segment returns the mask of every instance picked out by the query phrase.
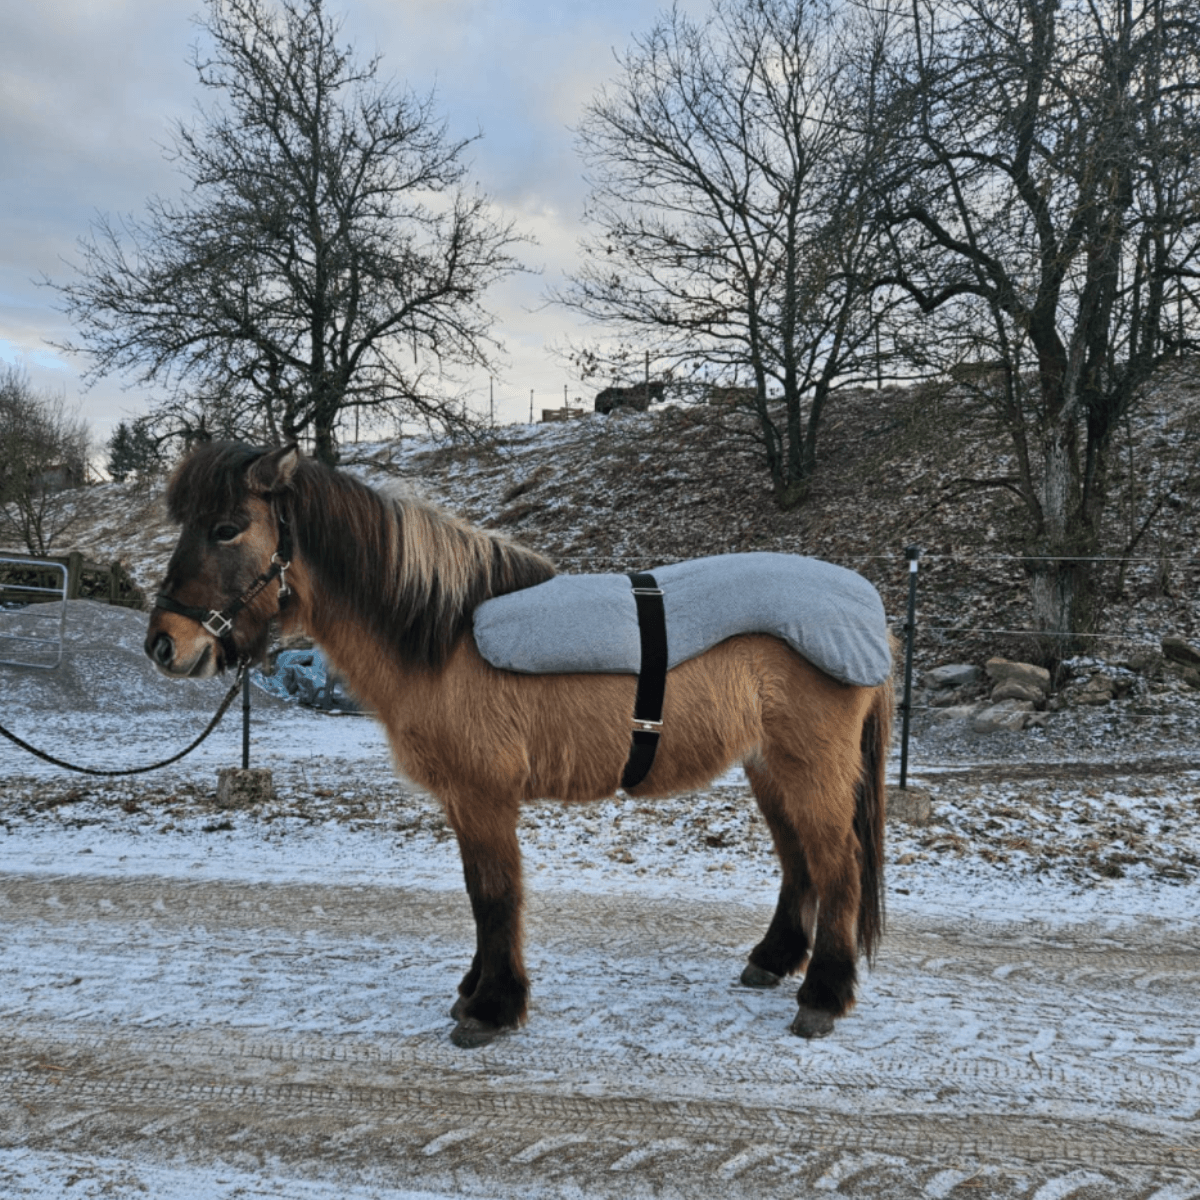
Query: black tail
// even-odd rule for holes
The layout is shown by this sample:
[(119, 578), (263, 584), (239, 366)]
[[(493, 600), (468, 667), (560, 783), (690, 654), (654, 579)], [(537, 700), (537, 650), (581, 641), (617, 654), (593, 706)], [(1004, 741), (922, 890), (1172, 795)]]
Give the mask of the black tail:
[(861, 894), (857, 938), (859, 951), (872, 961), (885, 924), (884, 879), (884, 850), (886, 815), (886, 795), (885, 772), (890, 741), (894, 699), (891, 680), (877, 688), (861, 734), (861, 777), (856, 792), (854, 826), (861, 848)]

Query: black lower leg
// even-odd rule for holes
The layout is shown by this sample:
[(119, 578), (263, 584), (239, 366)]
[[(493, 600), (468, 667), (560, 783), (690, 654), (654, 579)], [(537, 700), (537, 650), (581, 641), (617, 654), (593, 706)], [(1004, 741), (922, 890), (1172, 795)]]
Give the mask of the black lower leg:
[(474, 962), (464, 981), (465, 985), (475, 975), (475, 984), (468, 998), (462, 991), (465, 1001), (456, 1015), (460, 1021), (466, 1018), (500, 1029), (516, 1028), (525, 1017), (528, 991), (527, 979), (513, 952), (518, 936), (520, 899), (515, 894), (494, 899), (471, 897), (477, 927), (480, 950), (477, 954), (478, 973)]
[(457, 1020), (461, 1017), (467, 1002), (476, 991), (481, 974), (481, 957), (477, 944), (477, 948), (470, 967), (458, 985), (458, 996), (450, 1012), (451, 1017)]
[[(754, 985), (746, 976), (775, 976), (775, 981), (800, 969), (806, 961), (809, 945), (801, 917), (802, 904), (796, 889), (785, 884), (781, 892), (773, 918), (764, 937), (750, 953), (748, 966), (743, 974), (743, 982)], [(765, 980), (757, 986), (767, 985), (770, 980)]]
[(845, 912), (857, 899), (853, 894), (841, 894), (827, 906), (823, 900), (812, 956), (804, 981), (797, 993), (798, 1013), (792, 1025), (792, 1031), (803, 1037), (822, 1036), (832, 1031), (835, 1018), (843, 1015), (854, 1005), (857, 976), (853, 922), (846, 919)]
[(763, 768), (747, 761), (746, 768), (762, 813), (770, 829), (783, 874), (777, 905), (766, 934), (751, 952), (740, 981), (747, 986), (763, 987), (774, 986), (783, 977), (794, 973), (804, 966), (808, 954), (810, 942), (804, 919), (805, 906), (812, 889), (805, 853), (782, 791)]

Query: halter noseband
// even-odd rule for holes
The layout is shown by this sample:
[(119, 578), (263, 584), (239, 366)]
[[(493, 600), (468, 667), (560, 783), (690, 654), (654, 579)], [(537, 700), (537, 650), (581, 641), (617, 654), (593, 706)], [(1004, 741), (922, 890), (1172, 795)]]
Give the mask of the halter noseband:
[(153, 609), (161, 609), (196, 620), (204, 630), (218, 640), (228, 661), (243, 661), (231, 636), (234, 618), (248, 605), (278, 576), (280, 582), (278, 596), (281, 604), (292, 592), (286, 580), (286, 571), (291, 567), (292, 549), (292, 538), (290, 526), (284, 513), (276, 513), (278, 540), (269, 569), (261, 574), (240, 596), (222, 610), (218, 610), (183, 604), (163, 592), (157, 593)]

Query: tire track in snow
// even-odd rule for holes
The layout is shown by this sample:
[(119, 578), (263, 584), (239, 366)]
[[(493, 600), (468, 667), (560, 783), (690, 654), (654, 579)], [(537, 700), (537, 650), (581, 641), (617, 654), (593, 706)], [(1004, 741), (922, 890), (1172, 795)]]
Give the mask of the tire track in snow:
[[(1194, 936), (1168, 927), (1147, 944), (1135, 931), (897, 919), (859, 1010), (827, 1043), (803, 1043), (784, 1034), (793, 1003), (787, 991), (757, 994), (730, 985), (768, 914), (750, 906), (556, 894), (531, 905), (530, 938), (536, 988), (533, 1020), (525, 1032), (470, 1055), (447, 1044), (444, 1014), (472, 934), (466, 902), (456, 894), (394, 889), (78, 877), (0, 877), (0, 935), (7, 950), (37, 944), (63, 980), (0, 1000), (0, 1145), (41, 1148), (124, 1146), (144, 1154), (164, 1145), (209, 1159), (227, 1145), (300, 1163), (392, 1164), (431, 1184), (464, 1171), (532, 1196), (537, 1180), (574, 1180), (596, 1196), (629, 1195), (630, 1181), (691, 1183), (727, 1194), (760, 1194), (775, 1180), (804, 1180), (819, 1194), (935, 1195), (984, 1178), (992, 1195), (1171, 1197), (1199, 1191), (1194, 1029)], [(388, 977), (399, 949), (405, 962), (446, 959), (425, 973), (414, 1003), (425, 1026), (405, 1036), (355, 1033), (314, 1000), (352, 963), (369, 989)], [(206, 970), (226, 958), (239, 962), (251, 991), (288, 968), (280, 1028), (236, 1029), (247, 1017), (222, 993), (203, 1011), (185, 987), (204, 992)], [(77, 984), (74, 976), (99, 955), (125, 967), (127, 978)], [(397, 999), (381, 995), (370, 1012), (384, 1026)], [(420, 988), (439, 988), (436, 1014)]]

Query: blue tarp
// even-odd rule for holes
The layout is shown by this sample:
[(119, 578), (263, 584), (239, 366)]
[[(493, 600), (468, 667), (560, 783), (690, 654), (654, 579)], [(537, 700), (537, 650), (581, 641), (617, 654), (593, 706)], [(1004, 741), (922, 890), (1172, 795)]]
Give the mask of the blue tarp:
[(282, 699), (295, 699), (304, 705), (327, 711), (360, 712), (362, 708), (355, 699), (347, 693), (341, 679), (334, 675), (331, 681), (323, 656), (319, 650), (313, 649), (281, 651), (276, 658), (273, 673), (269, 676), (258, 670), (252, 671), (252, 680), (258, 687)]

